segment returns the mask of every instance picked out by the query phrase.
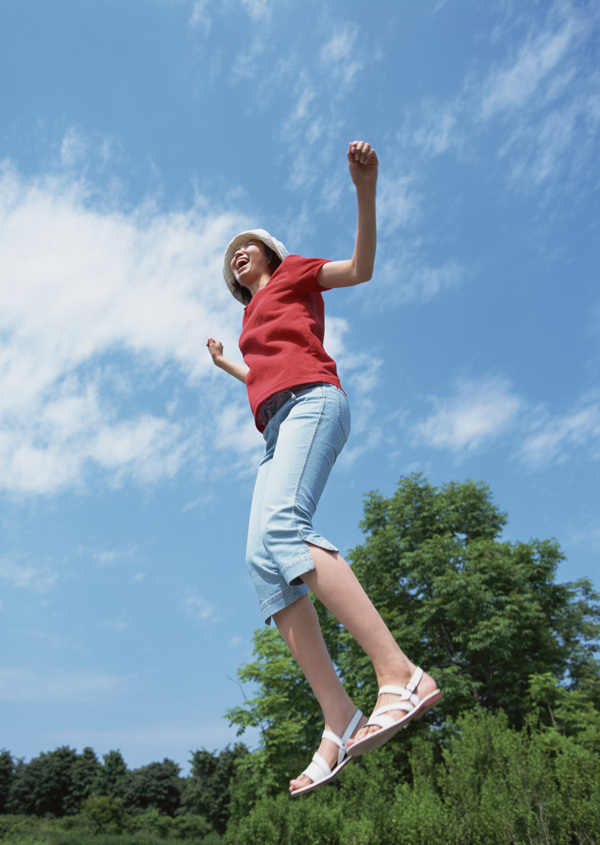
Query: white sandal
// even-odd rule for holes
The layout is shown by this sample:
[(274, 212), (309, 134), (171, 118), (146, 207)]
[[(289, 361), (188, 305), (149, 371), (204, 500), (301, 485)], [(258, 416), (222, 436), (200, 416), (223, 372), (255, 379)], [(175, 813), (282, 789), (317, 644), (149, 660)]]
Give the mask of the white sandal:
[(332, 769), (319, 753), (315, 752), (312, 761), (306, 769), (300, 776), (305, 775), (313, 781), (306, 786), (289, 792), (292, 797), (308, 792), (321, 785), (333, 779), (351, 760), (346, 747), (346, 742), (353, 734), (362, 716), (362, 712), (358, 709), (341, 737), (328, 730), (323, 731), (322, 737), (335, 743), (339, 747), (337, 763)]
[[(379, 689), (379, 695), (386, 694), (392, 694), (400, 697), (400, 702), (383, 706), (374, 712), (364, 727), (375, 725), (381, 729), (354, 743), (348, 747), (348, 753), (351, 758), (355, 758), (367, 752), (380, 747), (384, 744), (411, 721), (419, 718), (441, 700), (443, 694), (437, 688), (422, 699), (415, 693), (424, 673), (421, 668), (417, 668), (406, 687), (386, 685)], [(393, 719), (388, 713), (393, 711), (404, 711), (404, 715), (397, 719)]]

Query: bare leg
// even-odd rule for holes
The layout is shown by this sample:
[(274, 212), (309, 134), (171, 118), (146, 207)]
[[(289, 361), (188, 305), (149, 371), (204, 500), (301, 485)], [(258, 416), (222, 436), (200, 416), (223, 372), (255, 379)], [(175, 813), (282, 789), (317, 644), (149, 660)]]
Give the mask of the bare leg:
[[(322, 636), (316, 611), (309, 597), (305, 595), (274, 615), (274, 620), (283, 638), (306, 677), (322, 709), (325, 721), (325, 727), (338, 735), (343, 733), (354, 715), (356, 708), (339, 680)], [(323, 740), (318, 751), (332, 768), (337, 759), (338, 749), (336, 745), (328, 740)], [(304, 774), (290, 782), (290, 791), (306, 786), (311, 781)]]
[[(303, 580), (316, 596), (351, 634), (371, 659), (380, 685), (393, 684), (406, 687), (416, 667), (403, 653), (352, 571), (340, 555), (309, 544), (309, 549), (316, 568), (303, 576)], [(426, 673), (419, 684), (418, 695), (423, 697), (436, 689), (436, 682)], [(399, 701), (396, 696), (384, 694), (377, 699), (376, 708)], [(352, 739), (360, 739), (378, 730), (374, 725), (359, 730)], [(402, 711), (392, 712), (388, 715), (397, 718), (403, 715)]]

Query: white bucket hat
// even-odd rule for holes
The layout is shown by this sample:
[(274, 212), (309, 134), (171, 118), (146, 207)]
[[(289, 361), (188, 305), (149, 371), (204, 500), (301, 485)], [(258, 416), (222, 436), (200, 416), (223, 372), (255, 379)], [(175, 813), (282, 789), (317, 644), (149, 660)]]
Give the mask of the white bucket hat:
[(234, 254), (241, 245), (250, 240), (259, 240), (263, 243), (270, 249), (282, 260), (289, 254), (287, 248), (278, 240), (272, 236), (265, 229), (256, 229), (243, 232), (235, 236), (229, 244), (224, 254), (223, 272), (224, 278), (229, 289), (234, 297), (245, 306), (247, 303), (243, 296), (243, 289), (233, 275), (230, 264)]

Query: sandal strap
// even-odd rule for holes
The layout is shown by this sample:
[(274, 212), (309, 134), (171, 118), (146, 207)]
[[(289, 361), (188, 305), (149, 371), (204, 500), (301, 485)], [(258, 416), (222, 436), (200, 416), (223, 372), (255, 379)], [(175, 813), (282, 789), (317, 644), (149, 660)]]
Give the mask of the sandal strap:
[(407, 690), (412, 693), (415, 693), (416, 689), (422, 678), (424, 673), (420, 667), (417, 667), (411, 679), (407, 685)]
[[(417, 694), (405, 688), (401, 687), (383, 686), (379, 691), (379, 695), (386, 694), (392, 694), (397, 696), (401, 699), (396, 706), (387, 705), (387, 709), (411, 709), (419, 704), (420, 700)], [(410, 701), (411, 708), (407, 708), (400, 706)], [(385, 712), (384, 706), (375, 713)]]
[(322, 738), (326, 739), (337, 745), (339, 749), (338, 754), (337, 766), (341, 762), (347, 751), (346, 742), (353, 734), (362, 716), (362, 712), (358, 708), (343, 734), (341, 737), (327, 729), (323, 731)]
[(337, 745), (339, 749), (345, 749), (345, 744), (343, 739), (333, 732), (328, 730), (324, 730), (322, 736), (323, 739), (327, 739)]
[(374, 725), (381, 728), (389, 727), (399, 721), (386, 714), (390, 712), (404, 711), (407, 713), (411, 712), (415, 706), (413, 703), (407, 700), (403, 700), (397, 703), (383, 706), (374, 712), (366, 724), (370, 726)]
[[(342, 762), (347, 753), (346, 742), (354, 732), (362, 716), (362, 712), (358, 708), (343, 734), (342, 737), (327, 729), (323, 730), (322, 738), (331, 741), (339, 747), (337, 762), (337, 767)], [(307, 776), (314, 783), (328, 777), (331, 774), (332, 770), (322, 756), (317, 752), (315, 752), (311, 762), (302, 774)]]
[(331, 774), (331, 769), (322, 756), (315, 752), (312, 761), (302, 774), (307, 776), (314, 783), (327, 777)]
[[(416, 690), (422, 678), (424, 673), (422, 669), (418, 667), (405, 687), (390, 685), (384, 685), (379, 690), (379, 695), (386, 694), (392, 694), (401, 697), (401, 702), (408, 701), (414, 706), (420, 705), (420, 700), (416, 692)], [(376, 715), (380, 712), (385, 712), (384, 707), (372, 715)], [(388, 706), (388, 709), (408, 709), (403, 707), (392, 708)]]
[(415, 692), (424, 674), (423, 670), (419, 667), (417, 667), (406, 687), (394, 685), (383, 685), (379, 690), (379, 695), (386, 694), (391, 694), (399, 697), (401, 701), (391, 704), (385, 705), (375, 710), (366, 724), (384, 728), (389, 727), (397, 721), (386, 714), (395, 711), (404, 711), (408, 713), (412, 710), (420, 705), (420, 700), (418, 696)]
[(356, 729), (363, 715), (359, 708), (357, 709), (353, 717), (341, 738), (345, 745), (346, 741), (350, 738)]

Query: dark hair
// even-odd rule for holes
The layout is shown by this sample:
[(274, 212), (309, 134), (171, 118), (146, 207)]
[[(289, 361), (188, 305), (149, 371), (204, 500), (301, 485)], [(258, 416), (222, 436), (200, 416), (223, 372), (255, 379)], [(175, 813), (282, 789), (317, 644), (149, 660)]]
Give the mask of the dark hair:
[(282, 260), (277, 253), (276, 253), (269, 247), (265, 243), (261, 241), (262, 246), (264, 250), (268, 262), (268, 266), (271, 276), (275, 271), (281, 264)]
[(234, 283), (236, 290), (239, 294), (239, 298), (241, 299), (244, 306), (248, 305), (251, 300), (252, 296), (250, 292), (247, 288), (242, 287), (239, 283), (234, 276)]

